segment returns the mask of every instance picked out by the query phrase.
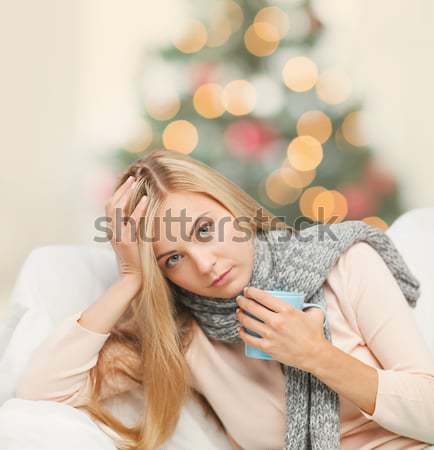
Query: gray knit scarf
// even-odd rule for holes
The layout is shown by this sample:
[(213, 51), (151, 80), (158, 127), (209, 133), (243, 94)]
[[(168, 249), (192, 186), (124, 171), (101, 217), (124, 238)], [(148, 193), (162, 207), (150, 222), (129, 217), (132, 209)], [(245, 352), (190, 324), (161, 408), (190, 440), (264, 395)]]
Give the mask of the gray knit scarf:
[[(414, 307), (419, 296), (419, 282), (412, 274), (390, 238), (382, 231), (361, 221), (354, 220), (335, 224), (323, 224), (315, 225), (300, 231), (282, 230), (258, 230), (253, 237), (255, 250), (253, 271), (248, 285), (267, 290), (280, 290), (304, 292), (306, 302), (317, 303), (326, 308), (326, 303), (322, 286), (333, 266), (343, 252), (356, 242), (365, 241), (378, 252), (394, 276), (410, 306)], [(300, 449), (327, 450), (340, 448), (339, 395), (311, 374), (294, 367), (280, 364), (285, 377), (285, 393), (287, 409), (287, 429), (284, 441), (284, 450)], [(187, 306), (207, 336), (228, 343), (238, 343), (243, 342), (238, 334), (240, 326), (235, 313), (237, 306), (235, 298), (227, 299), (208, 297), (196, 294), (170, 283), (176, 300)], [(324, 326), (324, 336), (331, 342), (330, 331), (327, 320)]]

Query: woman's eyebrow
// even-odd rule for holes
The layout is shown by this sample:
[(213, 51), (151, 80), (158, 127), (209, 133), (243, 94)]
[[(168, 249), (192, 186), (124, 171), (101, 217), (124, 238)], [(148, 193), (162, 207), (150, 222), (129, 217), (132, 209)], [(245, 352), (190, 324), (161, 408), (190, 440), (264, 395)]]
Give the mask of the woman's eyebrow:
[[(190, 239), (196, 227), (198, 222), (202, 217), (211, 212), (212, 211), (206, 211), (198, 216), (195, 220), (190, 230), (189, 235), (189, 237)], [(157, 261), (161, 259), (162, 257), (172, 253), (173, 253), (177, 252), (174, 250), (172, 250), (161, 254), (157, 257)]]

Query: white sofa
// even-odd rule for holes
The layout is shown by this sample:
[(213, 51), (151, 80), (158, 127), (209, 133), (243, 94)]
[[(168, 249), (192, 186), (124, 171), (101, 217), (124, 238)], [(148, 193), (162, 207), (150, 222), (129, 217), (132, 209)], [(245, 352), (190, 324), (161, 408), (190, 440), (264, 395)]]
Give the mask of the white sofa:
[[(32, 251), (22, 267), (13, 291), (6, 320), (0, 326), (0, 406), (0, 448), (12, 450), (37, 450), (58, 449), (60, 444), (62, 449), (116, 450), (112, 443), (83, 412), (69, 406), (47, 401), (30, 401), (14, 398), (15, 387), (32, 352), (63, 318), (90, 305), (117, 278), (117, 264), (113, 251), (109, 248), (102, 249), (92, 247), (59, 245), (38, 248)], [(410, 211), (394, 222), (387, 232), (404, 257), (413, 273), (421, 282), (421, 296), (417, 308), (411, 311), (416, 317), (426, 341), (434, 355), (434, 273), (431, 257), (434, 253), (434, 208), (423, 208)], [(165, 450), (197, 449), (204, 450), (223, 450), (232, 448), (228, 440), (202, 412), (196, 404), (190, 403), (185, 406), (176, 432), (170, 442), (165, 446)], [(125, 419), (130, 412), (122, 409), (117, 402), (112, 408)]]
[[(82, 246), (57, 245), (38, 248), (33, 250), (21, 268), (12, 296), (6, 320), (0, 330), (0, 406), (0, 450), (74, 450), (78, 449), (95, 450), (117, 450), (113, 444), (85, 413), (68, 405), (49, 401), (33, 401), (14, 398), (15, 388), (32, 352), (61, 320), (93, 303), (111, 284), (118, 276), (116, 259), (113, 251), (109, 248), (104, 249)], [(177, 430), (170, 441), (164, 446), (164, 450), (229, 450), (233, 449), (226, 436), (203, 413), (202, 409), (194, 402), (189, 402), (183, 409)], [(109, 409), (126, 423), (132, 424), (137, 417), (130, 405), (136, 400), (129, 392), (115, 397), (106, 403)]]

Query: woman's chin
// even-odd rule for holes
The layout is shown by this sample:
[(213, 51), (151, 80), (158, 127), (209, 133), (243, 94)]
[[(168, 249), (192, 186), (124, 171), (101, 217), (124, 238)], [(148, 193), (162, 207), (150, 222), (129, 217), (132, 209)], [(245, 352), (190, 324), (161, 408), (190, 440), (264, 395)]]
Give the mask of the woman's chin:
[(217, 298), (227, 299), (231, 299), (236, 297), (238, 295), (242, 294), (243, 288), (246, 286), (239, 283), (239, 280), (232, 280), (234, 281), (230, 282), (226, 285), (219, 288), (220, 289), (215, 289), (216, 293), (213, 296)]
[(229, 292), (226, 298), (234, 298), (239, 295), (243, 295), (243, 289), (248, 286), (251, 279), (251, 273), (246, 270), (239, 270), (237, 274), (235, 272), (233, 281), (226, 286)]

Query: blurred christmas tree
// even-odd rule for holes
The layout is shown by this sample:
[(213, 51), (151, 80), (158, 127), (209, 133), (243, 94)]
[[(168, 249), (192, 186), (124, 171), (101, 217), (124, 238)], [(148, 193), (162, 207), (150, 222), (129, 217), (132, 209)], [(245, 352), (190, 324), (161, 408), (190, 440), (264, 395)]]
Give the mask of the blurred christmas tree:
[(144, 108), (142, 133), (114, 154), (117, 169), (121, 170), (138, 157), (159, 146), (185, 153), (212, 166), (237, 183), (262, 204), (291, 225), (298, 227), (301, 216), (308, 223), (361, 219), (385, 229), (402, 212), (396, 180), (381, 164), (368, 144), (361, 126), (361, 101), (353, 98), (350, 79), (337, 67), (320, 68), (319, 60), (325, 58), (314, 54), (316, 46), (324, 28), (309, 1), (284, 1), (271, 3), (261, 0), (210, 0), (189, 2), (194, 12), (182, 23), (169, 44), (146, 56), (138, 96)]

